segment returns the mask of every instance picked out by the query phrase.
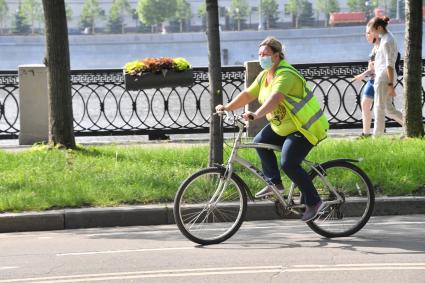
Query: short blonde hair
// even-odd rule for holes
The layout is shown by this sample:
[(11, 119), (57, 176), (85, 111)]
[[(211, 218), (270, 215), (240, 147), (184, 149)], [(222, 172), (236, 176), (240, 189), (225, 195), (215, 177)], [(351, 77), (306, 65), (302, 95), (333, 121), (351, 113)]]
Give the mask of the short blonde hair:
[(283, 59), (284, 59), (284, 48), (283, 44), (274, 37), (270, 36), (268, 37), (267, 37), (261, 42), (259, 46), (269, 46), (274, 53), (279, 53), (280, 58)]

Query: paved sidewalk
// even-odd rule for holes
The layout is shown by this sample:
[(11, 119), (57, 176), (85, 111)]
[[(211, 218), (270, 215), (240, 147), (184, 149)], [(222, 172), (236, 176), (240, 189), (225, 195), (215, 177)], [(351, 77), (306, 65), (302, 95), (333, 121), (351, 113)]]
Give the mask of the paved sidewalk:
[[(174, 224), (173, 207), (172, 203), (157, 205), (131, 206), (107, 208), (93, 208), (71, 209), (55, 210), (43, 212), (11, 213), (0, 214), (0, 232), (36, 231), (70, 229), (100, 227), (128, 226), (137, 225), (153, 225)], [(425, 219), (425, 197), (384, 197), (376, 199), (375, 209), (373, 215), (377, 216), (390, 215), (423, 214)], [(274, 204), (269, 201), (258, 201), (249, 203), (246, 221), (281, 219), (281, 217), (276, 214)], [(286, 218), (295, 218), (293, 215)]]

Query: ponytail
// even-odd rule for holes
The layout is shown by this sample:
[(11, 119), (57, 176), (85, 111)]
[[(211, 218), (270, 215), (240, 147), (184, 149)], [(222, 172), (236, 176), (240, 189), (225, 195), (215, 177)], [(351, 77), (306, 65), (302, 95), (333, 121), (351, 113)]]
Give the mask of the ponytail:
[(368, 23), (368, 27), (371, 27), (377, 30), (380, 25), (385, 31), (390, 19), (388, 16), (383, 16), (385, 17), (375, 17), (371, 19)]

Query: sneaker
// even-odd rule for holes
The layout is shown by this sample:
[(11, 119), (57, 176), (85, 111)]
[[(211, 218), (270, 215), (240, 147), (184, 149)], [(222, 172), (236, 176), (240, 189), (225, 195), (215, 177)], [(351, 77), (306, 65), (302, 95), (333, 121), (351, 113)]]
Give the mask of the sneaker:
[(306, 208), (304, 213), (302, 217), (302, 221), (307, 222), (314, 220), (318, 215), (318, 214), (324, 206), (322, 201), (319, 201), (318, 203), (312, 206), (310, 206), (306, 205)]
[[(274, 194), (273, 189), (269, 186), (267, 186), (262, 189), (255, 194), (255, 198), (262, 198), (267, 196), (272, 195)], [(281, 184), (275, 186), (278, 188), (279, 193), (281, 193), (281, 195), (284, 191), (283, 185)]]

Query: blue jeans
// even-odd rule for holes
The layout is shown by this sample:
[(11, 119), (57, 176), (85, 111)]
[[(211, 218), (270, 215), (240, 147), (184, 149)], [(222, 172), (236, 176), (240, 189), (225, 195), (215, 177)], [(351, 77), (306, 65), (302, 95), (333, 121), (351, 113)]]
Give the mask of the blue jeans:
[[(282, 147), (280, 165), (282, 169), (285, 173), (300, 189), (302, 191), (305, 203), (310, 206), (314, 205), (320, 201), (320, 197), (311, 180), (306, 171), (302, 168), (301, 163), (313, 147), (313, 145), (299, 132), (295, 132), (287, 136), (280, 136), (272, 130), (270, 124), (268, 124), (258, 133), (254, 139), (254, 143), (264, 143), (276, 145)], [(277, 159), (273, 150), (261, 149), (256, 149), (261, 161), (264, 175), (274, 184), (280, 184), (282, 183), (279, 169), (277, 163)]]
[(373, 99), (374, 97), (374, 80), (369, 80), (366, 84), (364, 88), (363, 95), (369, 98)]

